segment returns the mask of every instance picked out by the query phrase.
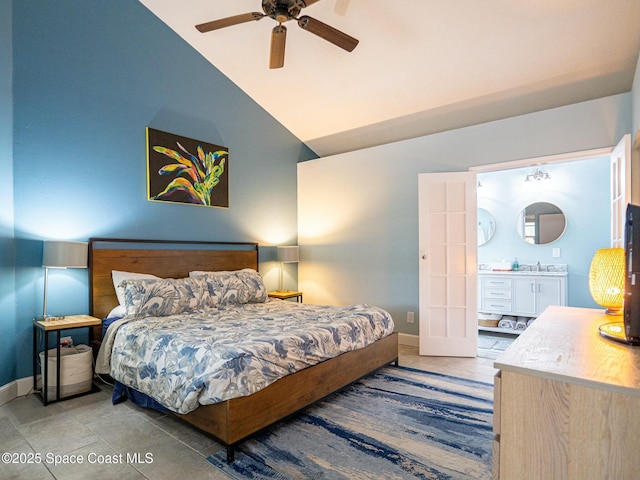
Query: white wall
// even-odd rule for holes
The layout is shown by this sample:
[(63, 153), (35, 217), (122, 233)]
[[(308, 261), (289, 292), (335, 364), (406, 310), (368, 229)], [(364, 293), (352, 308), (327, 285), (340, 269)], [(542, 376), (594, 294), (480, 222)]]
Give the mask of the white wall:
[(406, 311), (418, 312), (418, 173), (466, 170), (472, 166), (613, 146), (629, 129), (631, 122), (631, 94), (622, 94), (596, 100), (367, 149), (319, 159), (298, 164), (298, 219), (301, 260), (299, 267), (299, 288), (304, 291), (305, 302), (341, 304), (365, 302), (378, 305), (390, 311), (401, 333), (418, 334), (418, 317), (414, 324), (406, 324)]

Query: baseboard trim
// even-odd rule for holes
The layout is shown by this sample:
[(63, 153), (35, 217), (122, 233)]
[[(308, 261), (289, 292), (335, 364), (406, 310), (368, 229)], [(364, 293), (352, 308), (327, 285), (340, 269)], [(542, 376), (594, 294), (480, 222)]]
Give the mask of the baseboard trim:
[(32, 392), (33, 388), (33, 377), (26, 377), (14, 381), (0, 387), (0, 406), (9, 402), (20, 396), (24, 396)]
[(413, 335), (409, 334), (399, 333), (399, 339), (398, 344), (403, 345), (414, 347), (419, 347), (419, 336), (417, 335)]

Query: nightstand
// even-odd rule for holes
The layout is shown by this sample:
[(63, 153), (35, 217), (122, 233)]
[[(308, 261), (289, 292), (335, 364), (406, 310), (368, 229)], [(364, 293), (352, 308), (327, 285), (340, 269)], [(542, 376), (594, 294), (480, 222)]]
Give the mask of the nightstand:
[(302, 303), (302, 296), (303, 296), (302, 292), (296, 291), (275, 291), (267, 293), (269, 297), (275, 298), (283, 300), (292, 298), (296, 298), (296, 302)]
[[(90, 390), (80, 393), (62, 398), (60, 398), (60, 394), (61, 380), (60, 376), (61, 370), (61, 351), (60, 347), (61, 331), (71, 329), (88, 328), (90, 338), (92, 331), (91, 327), (98, 326), (103, 323), (100, 319), (87, 315), (75, 315), (69, 316), (54, 317), (48, 320), (34, 319), (33, 324), (33, 389), (37, 393), (38, 356), (39, 356), (38, 345), (38, 330), (42, 331), (44, 338), (44, 350), (41, 380), (42, 387), (40, 393), (41, 400), (45, 406), (54, 401), (64, 400), (82, 395), (99, 391), (99, 388), (93, 384)], [(56, 343), (56, 400), (49, 401), (48, 396), (49, 352), (49, 334), (55, 331)], [(91, 377), (93, 380), (93, 370)]]

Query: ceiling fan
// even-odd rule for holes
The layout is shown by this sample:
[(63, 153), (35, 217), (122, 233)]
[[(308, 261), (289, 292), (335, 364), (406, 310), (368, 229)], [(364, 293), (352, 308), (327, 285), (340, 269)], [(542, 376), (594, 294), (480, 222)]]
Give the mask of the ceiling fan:
[(324, 39), (349, 52), (353, 50), (360, 41), (320, 21), (305, 15), (299, 16), (302, 9), (315, 3), (320, 0), (262, 0), (262, 9), (264, 13), (252, 12), (228, 17), (197, 25), (196, 29), (203, 33), (242, 23), (260, 20), (265, 17), (269, 17), (277, 21), (278, 25), (273, 28), (272, 33), (270, 51), (270, 69), (283, 68), (287, 28), (282, 24), (290, 20), (296, 20), (299, 27)]

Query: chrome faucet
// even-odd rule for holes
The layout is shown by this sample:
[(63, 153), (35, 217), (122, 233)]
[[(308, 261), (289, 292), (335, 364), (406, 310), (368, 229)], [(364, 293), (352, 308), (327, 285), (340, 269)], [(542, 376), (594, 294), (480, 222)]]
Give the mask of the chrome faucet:
[(536, 271), (539, 272), (541, 271), (541, 265), (539, 260), (536, 265)]

